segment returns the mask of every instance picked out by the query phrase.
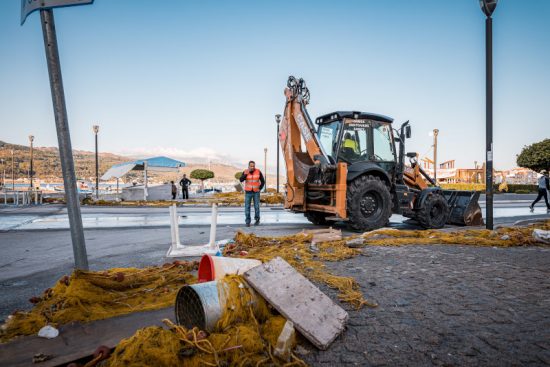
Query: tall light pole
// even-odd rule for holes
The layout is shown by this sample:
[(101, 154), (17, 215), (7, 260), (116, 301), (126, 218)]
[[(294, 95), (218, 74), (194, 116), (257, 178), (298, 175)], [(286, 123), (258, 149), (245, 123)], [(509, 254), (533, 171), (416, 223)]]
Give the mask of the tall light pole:
[(99, 125), (93, 125), (93, 130), (95, 137), (95, 164), (96, 190), (96, 199), (100, 198), (99, 197), (99, 169), (98, 148), (98, 141)]
[(498, 0), (480, 0), (480, 6), (483, 12), (486, 16), (485, 26), (486, 26), (485, 38), (486, 50), (486, 170), (485, 174), (486, 190), (486, 229), (493, 230), (493, 125), (493, 103), (492, 58), (492, 15), (497, 5)]
[(4, 159), (0, 159), (0, 163), (2, 164), (2, 170), (3, 168), (2, 175), (2, 184), (0, 186), (3, 189), (5, 189), (5, 163), (6, 163)]
[(32, 192), (33, 190), (33, 145), (34, 137), (33, 135), (29, 135), (30, 149), (30, 169), (29, 173), (30, 179), (30, 188)]
[(12, 191), (16, 190), (15, 189), (15, 173), (14, 156), (15, 152), (14, 149), (11, 149), (12, 163)]
[(279, 147), (279, 130), (280, 126), (281, 116), (280, 114), (276, 114), (275, 117), (277, 125), (277, 132), (276, 149), (277, 153), (276, 168), (276, 177), (277, 175), (276, 182), (277, 180), (276, 187), (276, 192), (279, 193), (279, 154), (280, 156)]
[(433, 132), (433, 138), (434, 136), (433, 144), (434, 150), (433, 154), (434, 170), (434, 181), (437, 185), (437, 139), (439, 131), (438, 129), (434, 129)]
[(267, 164), (266, 166), (267, 158), (267, 151), (268, 151), (267, 147), (265, 148), (264, 149), (264, 173), (265, 187), (264, 192), (267, 192)]

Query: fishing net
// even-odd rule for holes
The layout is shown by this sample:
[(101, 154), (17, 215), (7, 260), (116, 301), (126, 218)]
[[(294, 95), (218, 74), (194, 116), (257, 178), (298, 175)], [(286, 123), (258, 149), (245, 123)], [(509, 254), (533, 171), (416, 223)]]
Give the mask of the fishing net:
[[(196, 327), (189, 329), (173, 323), (169, 320), (163, 320), (169, 331), (156, 327), (143, 328), (130, 338), (122, 341), (116, 348), (111, 358), (104, 363), (109, 367), (134, 366), (145, 366), (149, 365), (162, 366), (182, 365), (187, 366), (256, 366), (262, 364), (276, 366), (306, 366), (304, 362), (291, 353), (290, 361), (283, 361), (273, 355), (277, 340), (286, 322), (285, 318), (272, 312), (263, 299), (256, 295), (240, 276), (230, 275), (218, 281), (218, 291), (220, 300), (224, 303), (224, 311), (211, 334)], [(152, 363), (150, 358), (162, 354), (164, 359)], [(158, 337), (164, 339), (163, 344), (149, 339)]]
[(259, 237), (253, 234), (238, 232), (233, 243), (227, 245), (224, 250), (224, 256), (239, 256), (256, 259), (266, 262), (278, 256), (282, 258), (310, 280), (321, 282), (338, 291), (338, 297), (341, 301), (349, 303), (357, 309), (366, 305), (372, 307), (377, 305), (368, 302), (364, 297), (357, 282), (352, 277), (338, 276), (331, 273), (327, 270), (324, 261), (338, 261), (353, 257), (359, 254), (360, 250), (348, 247), (345, 240), (316, 243), (312, 243), (312, 235), (300, 233), (292, 236), (276, 237)]
[[(96, 200), (92, 198), (86, 198), (82, 201), (82, 205), (111, 206), (149, 207), (168, 207), (174, 205), (180, 206), (193, 205), (212, 205), (214, 202), (220, 206), (240, 206), (244, 205), (244, 192), (236, 192), (218, 193), (211, 196), (197, 197), (189, 199), (184, 202), (179, 202), (167, 200), (156, 200), (146, 201), (140, 200), (136, 201), (132, 201)], [(260, 194), (260, 203), (271, 204), (271, 205), (284, 203), (284, 197), (283, 193), (269, 192)]]
[(56, 326), (75, 321), (86, 322), (113, 317), (134, 312), (160, 309), (174, 304), (177, 292), (182, 285), (194, 283), (197, 279), (189, 272), (199, 267), (197, 262), (176, 261), (162, 266), (141, 269), (131, 268), (115, 268), (99, 272), (74, 271), (71, 276), (64, 276), (51, 288), (46, 289), (41, 296), (29, 299), (35, 306), (29, 311), (17, 311), (10, 315), (0, 331), (0, 341), (5, 342), (17, 336), (35, 334), (44, 326), (48, 324)]
[(494, 230), (480, 229), (436, 230), (412, 230), (380, 229), (362, 234), (363, 245), (384, 246), (419, 245), (444, 244), (451, 244), (481, 246), (509, 247), (542, 244), (532, 236), (534, 228), (545, 230), (550, 230), (550, 220), (525, 226), (521, 226), (501, 227)]

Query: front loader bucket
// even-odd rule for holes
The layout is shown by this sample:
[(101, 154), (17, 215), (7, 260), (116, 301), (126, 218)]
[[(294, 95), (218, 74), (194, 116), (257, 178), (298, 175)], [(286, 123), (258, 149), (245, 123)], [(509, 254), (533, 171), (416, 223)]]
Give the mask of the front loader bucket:
[(481, 192), (473, 191), (443, 190), (443, 193), (449, 205), (450, 213), (447, 223), (452, 224), (470, 226), (478, 226), (484, 224), (481, 209), (478, 202)]

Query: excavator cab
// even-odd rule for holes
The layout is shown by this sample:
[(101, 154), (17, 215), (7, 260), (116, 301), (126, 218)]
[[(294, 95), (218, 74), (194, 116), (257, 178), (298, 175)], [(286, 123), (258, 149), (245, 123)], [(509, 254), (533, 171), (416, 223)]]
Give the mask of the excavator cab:
[(316, 119), (319, 140), (325, 152), (334, 163), (342, 161), (350, 165), (363, 162), (372, 162), (383, 165), (387, 168), (396, 164), (396, 155), (391, 123), (392, 119), (386, 116), (354, 112), (335, 112)]

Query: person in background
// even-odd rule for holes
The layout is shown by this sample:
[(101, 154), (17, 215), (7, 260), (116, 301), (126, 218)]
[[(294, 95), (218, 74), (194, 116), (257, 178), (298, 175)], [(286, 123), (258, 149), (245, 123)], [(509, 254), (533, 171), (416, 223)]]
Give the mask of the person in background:
[(174, 182), (175, 181), (171, 181), (171, 186), (172, 200), (175, 200), (177, 195), (177, 187)]
[(550, 205), (548, 199), (548, 195), (547, 190), (550, 190), (550, 179), (547, 170), (543, 170), (540, 172), (542, 175), (538, 180), (538, 195), (537, 197), (530, 206), (530, 211), (533, 212), (534, 210), (534, 206), (543, 196), (547, 207), (547, 211), (550, 211)]
[(265, 184), (265, 180), (263, 175), (260, 170), (255, 168), (255, 161), (250, 161), (247, 169), (242, 174), (240, 178), (240, 182), (244, 182), (245, 198), (245, 222), (247, 227), (249, 227), (251, 223), (250, 206), (252, 200), (254, 200), (255, 222), (255, 226), (260, 224), (260, 192), (263, 188)]
[(186, 174), (183, 174), (183, 178), (181, 179), (179, 183), (182, 189), (182, 199), (187, 200), (185, 199), (189, 199), (189, 194), (188, 189), (192, 182), (186, 177)]

